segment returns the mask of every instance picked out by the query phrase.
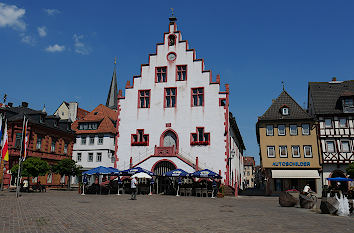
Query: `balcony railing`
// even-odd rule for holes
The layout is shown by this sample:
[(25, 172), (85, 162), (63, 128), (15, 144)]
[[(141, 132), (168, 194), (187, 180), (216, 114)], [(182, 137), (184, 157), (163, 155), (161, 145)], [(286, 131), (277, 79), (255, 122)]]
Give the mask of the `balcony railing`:
[(155, 146), (155, 148), (154, 155), (157, 156), (175, 156), (176, 154), (176, 152), (175, 147), (159, 147)]

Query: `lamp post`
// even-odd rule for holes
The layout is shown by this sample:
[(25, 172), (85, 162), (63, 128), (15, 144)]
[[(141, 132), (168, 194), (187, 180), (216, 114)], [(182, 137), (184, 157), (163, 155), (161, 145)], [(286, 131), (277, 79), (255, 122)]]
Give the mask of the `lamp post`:
[(6, 171), (6, 167), (4, 167), (2, 173), (2, 177), (1, 186), (0, 190), (3, 191), (4, 175), (4, 174)]

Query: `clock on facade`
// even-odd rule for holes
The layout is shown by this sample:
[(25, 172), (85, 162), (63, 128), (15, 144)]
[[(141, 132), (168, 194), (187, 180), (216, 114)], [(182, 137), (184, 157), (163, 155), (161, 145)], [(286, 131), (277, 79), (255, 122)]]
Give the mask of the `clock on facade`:
[(170, 61), (174, 61), (176, 58), (176, 54), (172, 52), (167, 55), (167, 59)]

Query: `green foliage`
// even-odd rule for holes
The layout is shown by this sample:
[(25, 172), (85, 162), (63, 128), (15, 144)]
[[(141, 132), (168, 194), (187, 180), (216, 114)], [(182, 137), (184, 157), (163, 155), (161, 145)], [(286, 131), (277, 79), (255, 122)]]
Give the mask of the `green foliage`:
[(346, 168), (347, 174), (348, 174), (350, 178), (354, 178), (354, 162), (352, 163)]
[[(35, 157), (28, 157), (23, 163), (21, 174), (21, 176), (28, 177), (35, 177), (42, 176), (46, 174), (47, 174), (50, 169), (50, 168), (49, 164), (45, 161), (39, 158)], [(13, 173), (16, 177), (17, 176), (18, 170), (18, 163), (11, 168), (12, 175)]]
[(81, 167), (76, 165), (76, 162), (73, 160), (68, 158), (64, 158), (66, 159), (61, 160), (55, 165), (52, 166), (52, 170), (53, 172), (61, 175), (62, 177), (63, 175), (70, 176), (76, 176), (80, 174), (80, 171)]

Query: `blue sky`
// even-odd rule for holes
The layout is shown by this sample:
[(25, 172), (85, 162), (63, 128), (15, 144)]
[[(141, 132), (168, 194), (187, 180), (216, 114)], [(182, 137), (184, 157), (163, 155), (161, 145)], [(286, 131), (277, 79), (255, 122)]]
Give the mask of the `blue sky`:
[(204, 58), (206, 69), (212, 69), (214, 77), (220, 73), (223, 84), (229, 83), (231, 91), (231, 103), (230, 110), (234, 113), (247, 148), (246, 155), (253, 156), (259, 161), (255, 129), (257, 117), (262, 115), (282, 90), (281, 81), (285, 82), (286, 89), (302, 107), (307, 99), (307, 82), (312, 81), (329, 81), (334, 75), (340, 80), (353, 79), (354, 67), (354, 1), (271, 1), (182, 1), (112, 1), (50, 1), (46, 0), (26, 1), (0, 1), (0, 97), (7, 93), (9, 102), (13, 102), (17, 105), (26, 100), (33, 109), (41, 109), (46, 104), (47, 112), (52, 114), (63, 101), (78, 101), (81, 108), (91, 110), (100, 103), (105, 103), (113, 69), (114, 56), (118, 57), (117, 69), (119, 89), (123, 88), (127, 80), (140, 73), (140, 64), (148, 63), (148, 54), (154, 52), (156, 43), (162, 42), (163, 33), (168, 30), (168, 19), (171, 7), (175, 9), (175, 14), (178, 19), (178, 28), (191, 47), (196, 49), (198, 58)]

